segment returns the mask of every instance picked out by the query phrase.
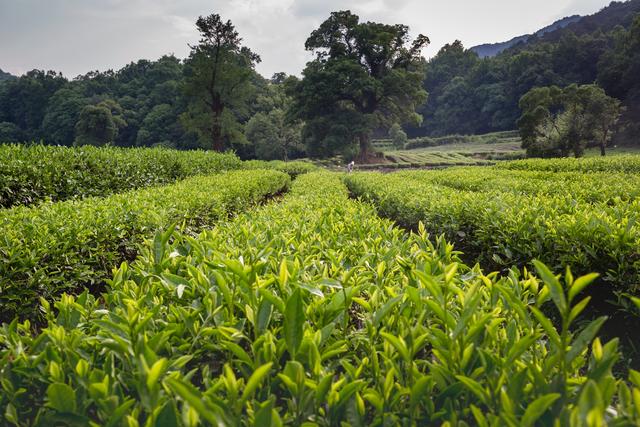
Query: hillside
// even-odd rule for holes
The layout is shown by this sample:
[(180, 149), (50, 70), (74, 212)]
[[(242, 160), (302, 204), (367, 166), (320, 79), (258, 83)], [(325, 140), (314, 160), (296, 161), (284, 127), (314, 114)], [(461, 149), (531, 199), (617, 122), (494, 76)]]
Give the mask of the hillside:
[(570, 31), (578, 36), (594, 33), (600, 31), (605, 33), (614, 30), (618, 25), (627, 29), (633, 24), (636, 15), (640, 13), (640, 0), (630, 0), (623, 2), (612, 2), (606, 7), (594, 14), (586, 16), (561, 28), (546, 32), (538, 39), (543, 42), (557, 42), (566, 34)]
[(16, 78), (16, 77), (9, 73), (5, 72), (1, 69), (0, 70), (0, 81), (8, 80)]
[(640, 12), (640, 0), (632, 0), (623, 2), (613, 2), (598, 12), (587, 16), (573, 15), (559, 20), (550, 25), (539, 30), (533, 34), (521, 35), (504, 42), (482, 44), (469, 48), (481, 58), (493, 57), (509, 49), (527, 49), (527, 46), (539, 42), (558, 42), (562, 37), (570, 32), (578, 36), (594, 33), (598, 31), (611, 32), (617, 25), (628, 29), (633, 22), (634, 15)]
[(573, 23), (580, 21), (583, 17), (579, 15), (574, 15), (557, 21), (533, 34), (524, 35), (515, 37), (508, 41), (496, 43), (484, 44), (472, 47), (469, 50), (477, 53), (480, 58), (493, 57), (506, 50), (521, 43), (525, 43), (533, 37), (540, 37), (548, 33), (564, 28)]
[[(640, 75), (637, 71), (640, 61), (637, 53), (640, 39), (640, 0), (632, 0), (624, 3), (612, 3), (597, 13), (571, 22), (575, 17), (570, 17), (547, 28), (492, 57), (480, 59), (476, 48), (467, 49), (458, 41), (446, 45), (428, 62), (424, 87), (429, 94), (429, 101), (420, 109), (423, 119), (422, 127), (406, 129), (410, 137), (439, 136), (454, 134), (482, 134), (515, 129), (517, 121), (521, 114), (518, 104), (521, 97), (534, 87), (554, 86), (564, 87), (574, 84), (583, 85), (597, 82), (607, 93), (623, 102), (626, 109), (621, 121), (619, 130), (614, 137), (614, 144), (636, 145), (640, 134)], [(490, 54), (486, 46), (482, 54)]]

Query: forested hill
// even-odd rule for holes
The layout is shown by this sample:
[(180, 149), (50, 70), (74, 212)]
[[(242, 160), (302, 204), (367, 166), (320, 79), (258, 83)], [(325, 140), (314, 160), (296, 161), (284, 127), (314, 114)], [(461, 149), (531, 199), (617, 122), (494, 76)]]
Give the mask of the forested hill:
[(640, 12), (640, 0), (630, 0), (628, 1), (618, 2), (614, 1), (597, 13), (583, 17), (577, 21), (569, 23), (566, 27), (544, 33), (539, 40), (543, 42), (557, 42), (569, 31), (578, 36), (589, 34), (599, 31), (606, 32), (614, 30), (618, 25), (628, 29), (633, 24), (635, 16)]
[(421, 110), (424, 119), (421, 128), (408, 130), (412, 136), (430, 135), (435, 136), (455, 133), (472, 134), (514, 129), (521, 113), (518, 104), (520, 98), (532, 88), (555, 85), (562, 87), (572, 84), (589, 84), (597, 82), (608, 94), (622, 100), (626, 108), (622, 123), (623, 131), (618, 133), (617, 143), (633, 141), (637, 144), (640, 140), (640, 76), (640, 19), (640, 0), (633, 0), (623, 3), (615, 2), (593, 15), (581, 19), (566, 26), (512, 47), (492, 58), (480, 59), (476, 53), (463, 47), (459, 41), (446, 45), (427, 64), (425, 87), (430, 99)]
[(507, 49), (519, 44), (520, 43), (525, 43), (533, 37), (539, 37), (545, 34), (565, 27), (572, 23), (580, 20), (583, 16), (577, 15), (563, 18), (544, 28), (538, 31), (534, 35), (529, 34), (516, 37), (508, 41), (504, 42), (478, 45), (469, 49), (478, 54), (479, 58), (493, 57)]
[(12, 79), (17, 78), (9, 73), (5, 72), (1, 69), (0, 70), (0, 81)]

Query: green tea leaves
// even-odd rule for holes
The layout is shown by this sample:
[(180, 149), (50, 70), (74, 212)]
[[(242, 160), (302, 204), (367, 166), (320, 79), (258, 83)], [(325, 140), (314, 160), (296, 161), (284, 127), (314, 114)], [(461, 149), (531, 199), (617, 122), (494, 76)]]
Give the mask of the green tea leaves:
[(284, 332), (287, 348), (292, 358), (295, 358), (299, 347), (302, 341), (303, 333), (303, 328), (305, 319), (304, 314), (304, 306), (300, 289), (296, 288), (287, 300), (285, 308), (284, 319)]
[(62, 383), (53, 383), (48, 386), (47, 391), (48, 406), (62, 413), (74, 413), (76, 410), (76, 393), (69, 385)]

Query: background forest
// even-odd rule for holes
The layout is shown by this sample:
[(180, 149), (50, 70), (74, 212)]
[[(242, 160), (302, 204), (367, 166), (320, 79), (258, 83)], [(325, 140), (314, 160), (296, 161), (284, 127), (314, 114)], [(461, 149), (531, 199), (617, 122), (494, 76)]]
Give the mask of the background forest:
[[(418, 118), (400, 113), (384, 120), (366, 119), (356, 126), (349, 110), (325, 116), (307, 102), (314, 79), (277, 74), (268, 79), (258, 74), (253, 66), (261, 59), (241, 44), (241, 39), (231, 26), (229, 43), (234, 65), (220, 70), (217, 82), (205, 81), (199, 70), (209, 68), (216, 41), (206, 36), (207, 21), (197, 23), (203, 38), (185, 61), (169, 55), (155, 61), (143, 60), (132, 63), (117, 71), (91, 72), (70, 80), (56, 72), (35, 70), (18, 77), (0, 71), (0, 142), (41, 141), (46, 144), (67, 145), (165, 146), (180, 149), (209, 148), (235, 150), (241, 158), (280, 159), (303, 157), (353, 156), (362, 135), (349, 129), (355, 126), (386, 136), (390, 128), (402, 140), (396, 125), (401, 124), (410, 138), (456, 134), (469, 135), (517, 129), (522, 111), (518, 102), (530, 89), (543, 87), (596, 84), (622, 104), (620, 120), (614, 121), (613, 144), (637, 145), (640, 130), (640, 0), (615, 2), (592, 16), (566, 18), (533, 35), (519, 37), (509, 42), (466, 49), (458, 40), (446, 45), (431, 60), (405, 68), (405, 79), (421, 76), (427, 97), (415, 91), (408, 103), (417, 102)], [(217, 112), (211, 109), (212, 99), (203, 96), (207, 85), (233, 88), (233, 93), (219, 93), (222, 109)], [(308, 64), (303, 76), (307, 77), (325, 58), (319, 57)], [(313, 44), (313, 33), (305, 47), (315, 51), (331, 47)], [(217, 116), (218, 129), (212, 129), (205, 118)], [(366, 84), (382, 80), (371, 73)], [(425, 38), (415, 40), (423, 45), (429, 41)]]

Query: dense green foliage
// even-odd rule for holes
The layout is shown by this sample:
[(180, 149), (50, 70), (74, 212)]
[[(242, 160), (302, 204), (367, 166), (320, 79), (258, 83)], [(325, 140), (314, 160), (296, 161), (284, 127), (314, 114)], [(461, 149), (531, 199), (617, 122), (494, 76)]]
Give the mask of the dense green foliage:
[(241, 39), (231, 21), (224, 22), (218, 13), (198, 18), (196, 25), (201, 37), (198, 44), (192, 47), (190, 56), (186, 63), (185, 91), (189, 98), (189, 107), (182, 116), (184, 124), (198, 134), (200, 140), (208, 142), (207, 146), (217, 151), (223, 151), (242, 140), (243, 136), (239, 119), (247, 116), (249, 112), (248, 103), (255, 88), (251, 80), (255, 74), (254, 65), (260, 61), (259, 56), (246, 47), (241, 46)]
[(220, 175), (193, 177), (172, 185), (132, 191), (103, 198), (91, 198), (81, 201), (68, 201), (44, 205), (34, 208), (20, 207), (0, 211), (0, 304), (3, 308), (0, 314), (0, 321), (10, 321), (16, 314), (32, 318), (37, 316), (36, 303), (39, 297), (49, 299), (64, 292), (75, 292), (86, 286), (96, 291), (102, 290), (105, 280), (122, 261), (135, 259), (139, 243), (153, 235), (157, 229), (170, 227), (174, 223), (195, 228), (208, 225), (286, 188), (290, 178), (283, 173), (275, 171), (238, 171)]
[(112, 115), (111, 111), (104, 105), (86, 105), (79, 114), (78, 120), (75, 126), (75, 132), (76, 136), (74, 141), (74, 145), (79, 146), (85, 145), (102, 146), (113, 143), (117, 135), (118, 129)]
[(401, 126), (397, 123), (394, 123), (389, 130), (389, 137), (395, 147), (403, 149), (408, 140), (407, 134), (403, 130)]
[[(209, 82), (206, 73), (215, 61), (216, 46), (203, 42), (195, 48), (188, 60), (182, 61), (173, 56), (165, 56), (155, 61), (141, 60), (116, 71), (94, 72), (69, 80), (56, 73), (34, 70), (0, 85), (0, 143), (32, 141), (42, 141), (46, 144), (67, 145), (102, 145), (109, 143), (124, 147), (141, 147), (160, 146), (179, 149), (212, 148), (212, 130), (221, 135), (215, 144), (234, 149), (241, 158), (284, 158), (279, 141), (264, 141), (248, 144), (244, 137), (244, 126), (254, 114), (267, 115), (269, 127), (275, 123), (282, 132), (289, 132), (288, 123), (283, 125), (282, 116), (290, 101), (284, 95), (285, 76), (278, 74), (268, 81), (256, 73), (251, 63), (238, 64), (233, 61), (243, 58), (250, 62), (257, 59), (243, 48), (223, 47), (215, 82)], [(303, 157), (304, 147), (299, 144), (286, 153), (291, 158)], [(209, 89), (202, 86), (212, 84), (213, 95), (220, 98), (213, 99)], [(217, 101), (215, 115), (208, 104)]]
[(360, 22), (359, 17), (349, 11), (332, 12), (330, 17), (311, 33), (305, 44), (306, 49), (316, 54), (316, 59), (308, 63), (303, 72), (303, 79), (291, 90), (295, 100), (290, 111), (294, 117), (304, 120), (303, 140), (307, 146), (307, 153), (313, 157), (330, 157), (336, 154), (352, 157), (356, 152), (362, 160), (367, 160), (370, 148), (371, 133), (378, 128), (389, 129), (394, 123), (419, 125), (420, 116), (416, 114), (416, 108), (426, 101), (427, 95), (421, 84), (424, 77), (422, 50), (429, 42), (427, 37), (420, 35), (411, 43), (409, 36), (409, 28), (404, 25), (389, 25), (372, 22)]
[[(619, 155), (605, 160), (597, 158), (581, 158), (577, 159), (573, 158), (561, 159), (535, 159), (521, 160), (497, 164), (495, 168), (514, 170), (535, 171), (568, 172), (581, 172), (586, 173), (597, 172), (608, 173), (614, 174), (617, 173), (640, 174), (640, 157), (635, 155)], [(626, 191), (632, 189), (624, 187)], [(603, 179), (604, 183), (610, 180)]]
[(93, 196), (102, 196), (146, 186), (166, 184), (194, 175), (209, 174), (240, 168), (242, 163), (234, 154), (223, 154), (201, 151), (182, 152), (156, 148), (125, 149), (110, 147), (95, 148), (91, 147), (73, 148), (36, 145), (29, 146), (17, 145), (0, 145), (0, 209), (17, 205), (29, 205), (45, 200), (55, 201)]
[(242, 165), (243, 169), (274, 169), (288, 174), (293, 180), (300, 175), (318, 170), (317, 166), (311, 163), (303, 161), (291, 161), (287, 162), (275, 160), (275, 161), (249, 160), (251, 161), (244, 161)]
[(519, 106), (523, 112), (517, 123), (523, 140), (523, 145), (529, 157), (567, 157), (571, 151), (577, 157), (581, 157), (588, 146), (598, 146), (603, 157), (606, 153), (606, 148), (610, 141), (614, 126), (618, 123), (621, 112), (620, 101), (605, 94), (604, 90), (596, 85), (585, 85), (579, 86), (574, 84), (562, 89), (555, 86), (535, 88), (528, 92), (520, 99)]
[[(436, 235), (443, 234), (472, 259), (478, 260), (485, 266), (507, 268), (513, 265), (526, 266), (533, 259), (539, 259), (558, 270), (568, 266), (582, 274), (594, 271), (600, 273), (606, 284), (598, 289), (609, 298), (624, 293), (638, 294), (637, 285), (640, 281), (640, 227), (638, 223), (640, 176), (624, 173), (514, 171), (491, 168), (473, 169), (461, 168), (441, 171), (421, 171), (384, 175), (376, 173), (356, 174), (347, 178), (348, 187), (352, 193), (375, 203), (381, 214), (397, 221), (400, 225), (414, 229), (423, 221), (428, 231)], [(598, 163), (615, 165), (621, 160), (611, 159)], [(528, 160), (523, 165), (536, 163)]]
[[(160, 233), (135, 264), (125, 264), (115, 272), (109, 291), (98, 299), (85, 293), (77, 297), (64, 296), (53, 305), (43, 304), (49, 324), (34, 336), (29, 324), (12, 323), (0, 330), (0, 407), (7, 421), (21, 426), (60, 423), (139, 426), (252, 425), (419, 425), (570, 425), (634, 425), (640, 421), (640, 374), (631, 370), (628, 384), (612, 376), (611, 369), (617, 358), (616, 340), (603, 344), (596, 337), (604, 317), (575, 330), (573, 322), (589, 301), (575, 298), (595, 277), (554, 277), (544, 265), (536, 264), (541, 280), (514, 270), (505, 278), (462, 265), (451, 246), (441, 241), (434, 247), (423, 232), (409, 236), (378, 217), (371, 206), (349, 200), (336, 175), (312, 174), (299, 178), (284, 201), (244, 215), (195, 237)], [(551, 299), (563, 324), (557, 330), (539, 308)]]
[(563, 87), (573, 84), (591, 84), (597, 81), (609, 95), (618, 98), (627, 108), (615, 142), (637, 143), (640, 112), (640, 74), (637, 70), (640, 63), (640, 16), (640, 0), (633, 0), (626, 2), (615, 2), (595, 15), (583, 18), (579, 21), (514, 47), (493, 58), (479, 59), (475, 52), (465, 50), (460, 41), (446, 45), (427, 63), (424, 87), (429, 94), (429, 100), (421, 110), (424, 120), (421, 128), (410, 129), (410, 136), (459, 134), (476, 134), (513, 129), (520, 112), (518, 105), (520, 98), (534, 87), (555, 86)]

